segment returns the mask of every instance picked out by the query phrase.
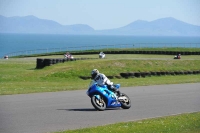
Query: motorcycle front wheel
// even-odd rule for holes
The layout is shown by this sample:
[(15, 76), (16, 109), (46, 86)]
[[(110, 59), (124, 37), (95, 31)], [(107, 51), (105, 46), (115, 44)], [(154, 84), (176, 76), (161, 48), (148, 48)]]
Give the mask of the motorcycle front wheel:
[(97, 98), (94, 94), (91, 98), (91, 102), (95, 109), (101, 111), (105, 110), (106, 109), (106, 105), (104, 100), (100, 95), (100, 98)]
[(131, 100), (130, 99), (126, 94), (122, 93), (120, 97), (123, 97), (123, 100), (120, 100), (121, 106), (123, 109), (129, 109), (131, 106)]

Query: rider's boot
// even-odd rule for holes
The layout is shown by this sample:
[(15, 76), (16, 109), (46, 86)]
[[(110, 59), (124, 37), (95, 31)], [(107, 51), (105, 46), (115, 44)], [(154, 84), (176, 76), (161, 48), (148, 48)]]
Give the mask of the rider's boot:
[(121, 95), (121, 91), (120, 93), (119, 89), (116, 89), (114, 86), (113, 91), (118, 94), (117, 95), (119, 98)]
[(120, 91), (118, 90), (116, 90), (118, 96), (120, 97), (122, 95)]
[(116, 87), (112, 85), (111, 87), (110, 85), (110, 89), (115, 93), (117, 93), (117, 96), (120, 97), (121, 95), (121, 91), (120, 93), (119, 89), (115, 88)]

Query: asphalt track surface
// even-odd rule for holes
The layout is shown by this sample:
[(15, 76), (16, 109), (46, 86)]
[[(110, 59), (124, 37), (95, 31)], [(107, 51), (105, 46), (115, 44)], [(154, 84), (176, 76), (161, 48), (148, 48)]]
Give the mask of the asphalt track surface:
[(130, 98), (132, 103), (132, 107), (126, 110), (118, 108), (119, 109), (110, 109), (103, 111), (96, 111), (91, 104), (89, 97), (85, 94), (86, 90), (45, 93), (28, 94), (12, 95), (0, 96), (0, 133), (42, 133), (73, 129), (89, 127), (114, 123), (128, 121), (132, 121), (149, 118), (173, 115), (182, 113), (195, 112), (200, 111), (200, 83), (193, 83), (191, 84), (185, 84), (163, 85), (150, 86), (130, 87), (125, 87), (121, 88), (121, 91), (127, 94)]

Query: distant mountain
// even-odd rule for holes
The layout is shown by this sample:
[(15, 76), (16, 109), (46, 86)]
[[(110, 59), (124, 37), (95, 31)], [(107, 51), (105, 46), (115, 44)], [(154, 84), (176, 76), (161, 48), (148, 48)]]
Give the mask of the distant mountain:
[(106, 30), (95, 30), (91, 27), (87, 25), (82, 24), (66, 25), (62, 25), (52, 20), (40, 19), (34, 16), (16, 17), (8, 17), (0, 16), (0, 33), (26, 33), (47, 34), (80, 34), (101, 35), (125, 35), (146, 36), (200, 36), (200, 26), (189, 24), (171, 17), (158, 19), (153, 21), (147, 22), (149, 21), (139, 20), (135, 21), (125, 26), (119, 28)]
[(29, 33), (48, 34), (80, 34), (91, 33), (95, 30), (94, 29), (87, 25), (82, 24), (68, 25), (62, 25), (54, 21), (50, 20), (40, 19), (36, 17), (31, 15), (32, 16), (18, 17), (8, 17), (0, 16), (0, 33)]
[(154, 21), (148, 22), (149, 21), (138, 20), (127, 25), (126, 26), (115, 29), (100, 31), (104, 34), (108, 34), (123, 35), (138, 35), (157, 36), (200, 36), (200, 26), (198, 26), (190, 24), (177, 20), (173, 18), (169, 17), (170, 18), (164, 18), (158, 19)]

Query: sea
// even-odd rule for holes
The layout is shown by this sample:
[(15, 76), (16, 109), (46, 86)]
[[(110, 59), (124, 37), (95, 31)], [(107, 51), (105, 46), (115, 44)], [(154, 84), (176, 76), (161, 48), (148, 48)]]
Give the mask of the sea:
[(0, 58), (2, 58), (6, 55), (11, 56), (26, 54), (31, 54), (49, 52), (65, 51), (82, 50), (94, 49), (111, 48), (130, 48), (155, 47), (185, 47), (200, 48), (200, 36), (196, 37), (180, 36), (173, 37), (175, 36), (132, 36), (98, 35), (71, 35), (49, 34), (13, 34), (1, 33), (0, 36)]

